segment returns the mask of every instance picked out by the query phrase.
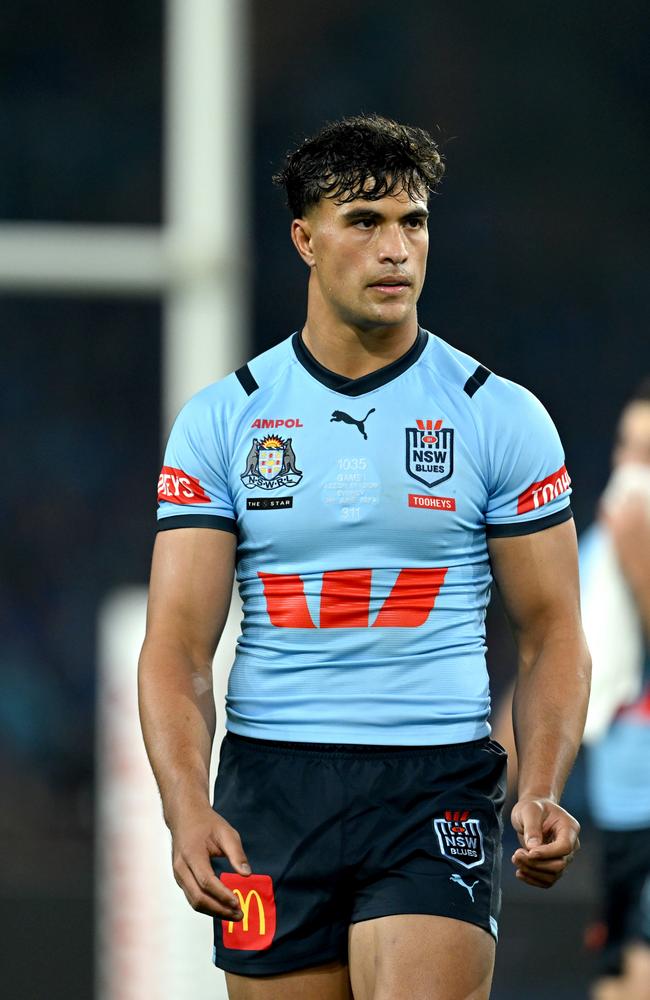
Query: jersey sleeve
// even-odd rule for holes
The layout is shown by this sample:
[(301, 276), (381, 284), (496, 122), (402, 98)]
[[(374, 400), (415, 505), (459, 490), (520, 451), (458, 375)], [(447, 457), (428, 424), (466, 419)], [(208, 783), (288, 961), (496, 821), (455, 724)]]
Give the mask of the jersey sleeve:
[(545, 408), (530, 392), (509, 382), (503, 397), (495, 400), (495, 409), (488, 425), (490, 477), (487, 508), (485, 516), (487, 535), (493, 537), (526, 534), (547, 528), (571, 518), (570, 497), (571, 489), (562, 446), (557, 430)]
[(186, 527), (206, 527), (237, 532), (235, 509), (228, 485), (225, 442), (225, 435), (217, 407), (206, 400), (205, 393), (200, 393), (186, 404), (175, 421), (168, 442), (158, 482), (158, 531)]

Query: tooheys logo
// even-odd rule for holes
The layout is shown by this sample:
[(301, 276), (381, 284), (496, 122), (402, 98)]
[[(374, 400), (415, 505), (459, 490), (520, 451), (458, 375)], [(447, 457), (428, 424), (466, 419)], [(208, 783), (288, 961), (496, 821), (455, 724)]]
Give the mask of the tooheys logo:
[(163, 466), (159, 476), (158, 485), (158, 501), (165, 501), (181, 505), (201, 504), (210, 502), (210, 497), (206, 494), (197, 478), (186, 473), (182, 470), (174, 467)]
[(224, 947), (239, 950), (264, 950), (270, 947), (276, 930), (276, 907), (274, 897), (272, 878), (268, 875), (251, 875), (247, 877), (225, 872), (220, 876), (220, 880), (237, 896), (243, 915), (242, 921), (222, 921), (222, 938)]
[(572, 482), (564, 464), (561, 468), (544, 479), (533, 483), (518, 497), (517, 514), (522, 514), (538, 508), (548, 503), (568, 490)]
[(314, 622), (306, 598), (303, 579), (297, 574), (281, 575), (258, 572), (263, 585), (268, 613), (273, 626), (283, 628), (363, 628), (374, 627), (415, 628), (423, 625), (434, 607), (448, 568), (401, 569), (390, 592), (370, 625), (370, 613), (372, 569), (329, 571), (323, 573), (320, 591), (319, 625)]

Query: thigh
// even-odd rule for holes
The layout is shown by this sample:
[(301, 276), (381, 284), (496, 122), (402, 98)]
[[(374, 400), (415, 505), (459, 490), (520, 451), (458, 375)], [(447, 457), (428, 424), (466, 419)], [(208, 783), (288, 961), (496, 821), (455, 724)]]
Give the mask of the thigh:
[(349, 932), (349, 952), (350, 974), (355, 1000), (488, 1000), (495, 958), (495, 941), (489, 933), (476, 925), (444, 917), (416, 914), (402, 914), (368, 920), (353, 924)]
[(352, 995), (347, 965), (337, 962), (333, 962), (281, 975), (249, 977), (226, 973), (226, 977), (229, 1000), (309, 1000), (314, 997), (320, 1000), (352, 1000)]

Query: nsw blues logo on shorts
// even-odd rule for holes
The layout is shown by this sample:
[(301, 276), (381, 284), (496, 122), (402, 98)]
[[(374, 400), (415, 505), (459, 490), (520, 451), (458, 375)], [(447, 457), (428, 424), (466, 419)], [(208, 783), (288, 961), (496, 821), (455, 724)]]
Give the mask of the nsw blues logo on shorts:
[(471, 819), (469, 811), (453, 810), (445, 810), (444, 818), (437, 818), (433, 820), (433, 826), (442, 855), (466, 868), (473, 868), (485, 861), (483, 836), (479, 819)]

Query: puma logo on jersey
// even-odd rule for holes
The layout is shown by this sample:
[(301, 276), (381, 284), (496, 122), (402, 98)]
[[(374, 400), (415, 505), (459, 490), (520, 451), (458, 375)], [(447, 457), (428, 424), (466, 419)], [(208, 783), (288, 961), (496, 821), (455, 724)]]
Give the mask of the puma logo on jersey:
[(473, 891), (475, 886), (478, 885), (478, 880), (475, 880), (471, 885), (471, 886), (464, 882), (461, 876), (457, 874), (453, 874), (455, 875), (450, 876), (450, 881), (460, 885), (467, 890), (471, 898), (472, 902), (474, 902), (474, 896)]
[(343, 411), (337, 410), (333, 411), (330, 422), (342, 422), (356, 426), (367, 441), (367, 435), (364, 425), (370, 414), (374, 413), (376, 408), (371, 408), (363, 419), (358, 420)]

